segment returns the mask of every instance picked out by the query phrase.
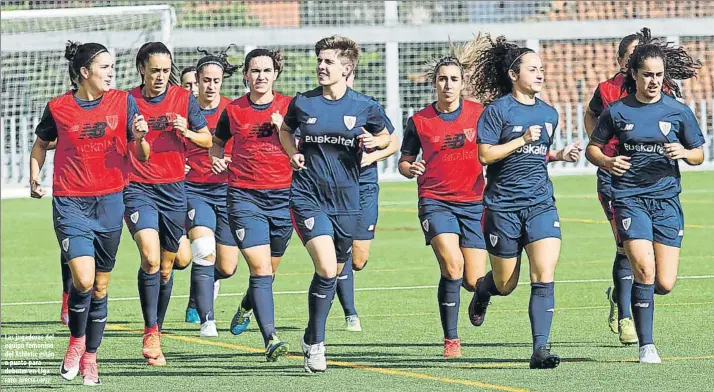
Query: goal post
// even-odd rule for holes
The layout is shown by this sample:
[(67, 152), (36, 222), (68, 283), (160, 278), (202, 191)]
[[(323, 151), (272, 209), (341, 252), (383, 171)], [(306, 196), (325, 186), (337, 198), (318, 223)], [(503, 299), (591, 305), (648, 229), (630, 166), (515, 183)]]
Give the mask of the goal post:
[[(64, 56), (66, 41), (95, 42), (105, 45), (115, 57), (115, 88), (126, 90), (139, 82), (135, 67), (135, 56), (140, 46), (149, 41), (161, 41), (171, 48), (173, 27), (176, 21), (174, 7), (168, 5), (51, 9), (4, 11), (0, 14), (2, 25), (1, 47), (2, 61), (2, 116), (0, 123), (2, 198), (29, 197), (29, 166), (30, 152), (35, 139), (34, 128), (39, 122), (47, 102), (71, 88), (68, 76), (68, 63)], [(49, 151), (41, 176), (42, 185), (51, 190), (53, 162), (53, 152)]]

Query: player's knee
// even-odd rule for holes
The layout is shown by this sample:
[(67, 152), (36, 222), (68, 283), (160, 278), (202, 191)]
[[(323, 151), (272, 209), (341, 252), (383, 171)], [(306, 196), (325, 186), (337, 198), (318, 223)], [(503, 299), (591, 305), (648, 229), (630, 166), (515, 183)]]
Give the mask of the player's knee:
[(466, 277), (465, 276), (462, 282), (462, 287), (468, 291), (470, 292), (474, 292), (476, 288), (476, 285), (477, 279), (472, 280)]
[(190, 264), (192, 258), (192, 254), (190, 246), (186, 245), (185, 247), (182, 242), (176, 255), (174, 262), (174, 269), (181, 270), (187, 268)]
[(495, 285), (498, 292), (503, 296), (507, 296), (511, 294), (515, 289), (517, 286), (517, 279), (515, 280), (510, 280), (504, 281), (494, 280)]
[(95, 283), (92, 294), (95, 299), (101, 299), (107, 296), (107, 287), (108, 286), (105, 282), (104, 284), (96, 283)]
[(641, 265), (637, 265), (632, 269), (635, 279), (640, 282), (647, 283), (652, 283), (655, 279), (655, 268), (653, 264), (653, 266)]
[(191, 243), (192, 262), (201, 266), (211, 266), (215, 264), (216, 248), (216, 242), (214, 236), (205, 236), (194, 239)]
[[(269, 264), (260, 264), (262, 265), (257, 265), (251, 266), (250, 271), (251, 276), (269, 276), (273, 275), (273, 270), (271, 265)], [(235, 269), (232, 271), (235, 272)]]
[(362, 260), (358, 260), (354, 258), (352, 264), (354, 272), (355, 271), (360, 271), (364, 269), (365, 268), (368, 261), (366, 258)]
[(675, 282), (670, 282), (656, 281), (655, 284), (655, 293), (658, 295), (666, 295), (670, 293), (673, 289), (675, 284)]
[(152, 274), (156, 273), (159, 269), (161, 264), (160, 257), (158, 254), (153, 254), (153, 252), (148, 254), (141, 252), (141, 268), (147, 273)]
[(173, 273), (173, 269), (161, 269), (160, 272), (160, 278), (162, 283), (164, 283), (168, 282), (171, 278)]
[(81, 276), (73, 277), (73, 285), (78, 291), (83, 293), (88, 291), (92, 289), (95, 283), (94, 277), (90, 275), (85, 276)]
[(456, 263), (447, 263), (442, 269), (442, 274), (449, 279), (456, 280), (462, 278), (463, 274), (463, 264), (460, 265)]
[[(221, 264), (217, 264), (215, 265), (215, 269), (220, 275), (221, 279), (224, 279), (229, 278), (234, 275), (237, 269), (237, 265), (226, 266), (226, 265)], [(270, 270), (271, 272), (268, 272), (267, 275), (271, 275), (272, 273), (272, 267)]]

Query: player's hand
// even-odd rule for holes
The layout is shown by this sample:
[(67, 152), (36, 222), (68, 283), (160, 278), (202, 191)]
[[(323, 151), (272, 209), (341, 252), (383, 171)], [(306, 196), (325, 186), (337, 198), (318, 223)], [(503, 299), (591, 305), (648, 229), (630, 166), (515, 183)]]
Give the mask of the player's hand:
[(188, 123), (187, 119), (177, 114), (176, 113), (175, 117), (172, 122), (173, 127), (184, 137), (188, 137), (189, 134)]
[(282, 126), (284, 119), (282, 115), (280, 114), (278, 110), (277, 110), (271, 114), (270, 121), (273, 126), (279, 131)]
[(373, 154), (369, 153), (362, 153), (361, 163), (361, 167), (363, 168), (372, 165), (375, 161)]
[(409, 168), (409, 173), (413, 176), (419, 176), (424, 174), (426, 162), (423, 160), (412, 162)]
[(228, 167), (227, 163), (225, 159), (215, 158), (212, 159), (212, 164), (211, 171), (215, 174), (219, 174), (227, 171)]
[(364, 147), (368, 149), (374, 149), (378, 147), (379, 145), (377, 140), (376, 137), (363, 128), (361, 128), (362, 134), (356, 137), (361, 141), (361, 142)]
[(184, 169), (184, 174), (187, 174), (191, 169), (191, 167), (187, 164), (185, 164)]
[(677, 142), (673, 143), (664, 143), (664, 149), (665, 153), (668, 158), (673, 160), (686, 159), (688, 158), (688, 150), (684, 146)]
[(295, 153), (295, 154), (291, 156), (290, 163), (291, 168), (295, 171), (300, 171), (306, 169), (305, 162), (305, 158), (303, 154), (299, 153)]
[(43, 197), (46, 193), (46, 191), (41, 187), (39, 182), (36, 180), (31, 180), (30, 183), (31, 193), (31, 197), (34, 198), (39, 199)]
[(562, 153), (562, 160), (568, 162), (575, 162), (579, 160), (582, 151), (581, 142), (578, 140), (577, 142), (569, 144), (563, 148)]
[(527, 145), (528, 144), (529, 144), (539, 140), (540, 138), (542, 127), (539, 125), (531, 125), (526, 131), (522, 137)]
[(609, 159), (608, 164), (606, 168), (610, 173), (616, 176), (620, 176), (624, 175), (627, 170), (630, 169), (631, 165), (630, 161), (630, 157), (624, 156), (617, 156)]
[(143, 116), (139, 114), (135, 114), (132, 123), (132, 132), (135, 140), (140, 142), (145, 136), (148, 131), (148, 124), (145, 120)]

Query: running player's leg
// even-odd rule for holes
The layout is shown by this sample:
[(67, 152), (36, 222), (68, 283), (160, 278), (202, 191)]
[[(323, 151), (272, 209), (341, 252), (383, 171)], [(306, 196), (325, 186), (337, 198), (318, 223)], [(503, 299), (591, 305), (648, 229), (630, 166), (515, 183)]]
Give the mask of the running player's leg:
[(631, 318), (631, 303), (632, 273), (629, 260), (628, 260), (621, 241), (617, 234), (616, 223), (614, 219), (614, 213), (611, 197), (603, 192), (598, 192), (598, 196), (605, 215), (611, 226), (617, 246), (612, 271), (613, 286), (608, 289), (606, 293), (610, 304), (610, 312), (608, 318), (608, 323), (613, 333), (618, 333), (620, 337), (620, 341), (624, 344), (636, 343), (636, 334), (634, 328), (634, 324)]
[(67, 303), (69, 292), (72, 282), (71, 271), (67, 262), (64, 257), (60, 253), (60, 262), (62, 282), (62, 297), (61, 312), (60, 317), (61, 321), (64, 325), (68, 325), (69, 322), (68, 317), (68, 307)]
[(464, 270), (462, 286), (468, 291), (474, 293), (471, 301), (469, 305), (469, 318), (474, 327), (482, 324), (483, 320), (476, 317), (479, 306), (487, 306), (487, 304), (479, 304), (476, 289), (478, 282), (482, 280), (486, 272), (485, 270), (488, 255), (484, 238), (482, 221), (484, 209), (482, 204), (478, 203), (474, 203), (467, 206), (461, 206), (455, 207), (454, 211), (457, 216), (461, 232), (460, 241), (459, 245), (464, 258)]
[(523, 240), (530, 264), (530, 272), (531, 290), (529, 306), (529, 316), (531, 325), (533, 344), (533, 353), (530, 364), (530, 368), (553, 368), (559, 365), (560, 359), (557, 355), (553, 354), (546, 348), (550, 333), (555, 308), (554, 289), (554, 275), (560, 252), (561, 242), (560, 220), (555, 205), (551, 202), (546, 202), (527, 208), (522, 213), (525, 223), (525, 232)]
[(655, 285), (655, 294), (662, 295), (666, 295), (672, 291), (676, 283), (679, 263), (680, 250), (684, 233), (684, 222), (683, 211), (678, 197), (673, 198), (653, 201), (651, 202), (657, 205), (652, 209), (653, 235), (656, 268)]
[[(180, 241), (179, 247), (174, 264), (174, 269), (182, 269), (187, 267), (190, 263), (192, 257), (189, 238), (183, 236)], [(186, 309), (185, 322), (193, 324), (200, 324), (200, 319), (198, 315), (198, 311), (196, 309), (194, 287), (189, 281), (189, 296)], [(185, 266), (182, 268), (179, 266)]]
[(142, 353), (150, 365), (164, 365), (165, 361), (160, 345), (160, 334), (157, 319), (159, 293), (161, 280), (160, 271), (161, 247), (159, 235), (159, 222), (158, 207), (151, 195), (155, 193), (150, 185), (131, 183), (124, 189), (125, 215), (125, 221), (130, 232), (137, 245), (141, 261), (138, 273), (138, 288), (141, 307), (144, 320), (144, 341)]
[(640, 350), (640, 362), (647, 363), (662, 361), (654, 348), (653, 329), (654, 302), (656, 267), (653, 243), (653, 224), (647, 200), (640, 198), (622, 198), (613, 202), (617, 226), (618, 234), (623, 241), (624, 247), (632, 267), (634, 281), (632, 291), (632, 313), (638, 338)]

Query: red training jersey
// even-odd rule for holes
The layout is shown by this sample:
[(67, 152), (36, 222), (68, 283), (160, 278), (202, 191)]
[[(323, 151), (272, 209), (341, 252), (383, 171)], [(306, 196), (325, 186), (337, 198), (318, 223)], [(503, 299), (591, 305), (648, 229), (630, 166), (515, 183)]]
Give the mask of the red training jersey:
[[(185, 154), (187, 164), (192, 168), (186, 175), (185, 181), (200, 183), (228, 183), (228, 173), (226, 172), (216, 175), (211, 171), (212, 165), (208, 149), (203, 148), (190, 141), (186, 140), (185, 144), (186, 148)], [(215, 134), (217, 123), (223, 111), (232, 101), (228, 98), (221, 96), (219, 104), (214, 113), (210, 115), (204, 115), (208, 125), (211, 134)], [(225, 147), (225, 156), (230, 156), (232, 149), (232, 144), (228, 143)]]
[[(622, 98), (627, 96), (627, 93), (624, 91), (623, 86), (625, 78), (625, 74), (619, 73), (612, 78), (600, 83), (598, 87), (603, 105), (603, 110), (607, 109), (610, 104), (617, 101)], [(603, 147), (603, 153), (607, 156), (612, 157), (617, 155), (617, 146), (619, 142), (618, 138), (613, 137)]]
[(127, 105), (128, 93), (117, 90), (109, 90), (103, 96), (98, 106), (92, 109), (82, 109), (75, 100), (72, 91), (51, 100), (48, 105), (57, 129), (57, 142), (54, 160), (53, 185), (53, 196), (100, 196), (115, 193), (123, 190), (128, 167), (127, 134)]
[(232, 143), (231, 161), (229, 165), (229, 186), (238, 188), (259, 190), (266, 189), (284, 189), (290, 187), (292, 176), (292, 170), (289, 163), (289, 158), (284, 151), (279, 139), (279, 132), (270, 122), (271, 115), (277, 110), (284, 118), (291, 98), (274, 92), (274, 99), (268, 108), (263, 110), (257, 110), (252, 107), (247, 94), (233, 101), (225, 110), (230, 122), (230, 129), (232, 140), (227, 143)]
[(485, 180), (483, 174), (483, 168), (478, 159), (478, 150), (476, 140), (477, 131), (476, 127), (479, 118), (484, 109), (482, 105), (473, 101), (463, 100), (462, 111), (456, 120), (448, 122), (441, 119), (431, 104), (425, 108), (413, 115), (412, 119), (418, 134), (423, 152), (421, 157), (426, 163), (425, 173), (417, 178), (419, 197), (431, 198), (437, 200), (457, 202), (472, 202), (482, 200), (485, 186)]
[(137, 87), (129, 92), (135, 98), (140, 112), (148, 123), (149, 129), (144, 139), (151, 145), (151, 152), (149, 158), (146, 162), (141, 162), (131, 152), (130, 156), (131, 166), (129, 176), (129, 181), (148, 184), (160, 184), (177, 182), (184, 180), (185, 149), (183, 136), (170, 123), (177, 114), (188, 119), (188, 108), (190, 92), (180, 87), (170, 85), (163, 100), (155, 104), (147, 102), (142, 96), (141, 87)]

